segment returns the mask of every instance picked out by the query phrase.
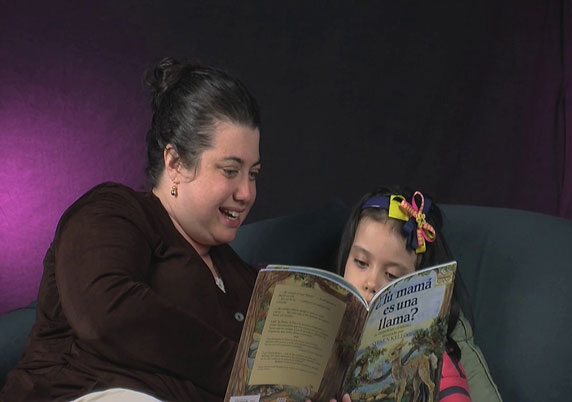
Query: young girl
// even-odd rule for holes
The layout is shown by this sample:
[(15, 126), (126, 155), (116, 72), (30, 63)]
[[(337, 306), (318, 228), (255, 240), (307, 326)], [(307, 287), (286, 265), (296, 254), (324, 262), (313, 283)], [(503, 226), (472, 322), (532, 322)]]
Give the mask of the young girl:
[[(397, 188), (385, 188), (364, 196), (354, 208), (344, 230), (339, 251), (337, 271), (355, 286), (369, 303), (374, 294), (384, 286), (395, 279), (419, 269), (453, 260), (441, 231), (442, 217), (439, 209), (428, 196), (418, 191), (414, 193), (405, 189)], [(444, 355), (440, 385), (439, 400), (443, 402), (461, 402), (470, 401), (469, 390), (465, 372), (460, 363), (460, 349), (450, 336), (459, 318), (460, 311), (458, 297), (460, 279), (457, 275), (449, 320), (446, 351)]]

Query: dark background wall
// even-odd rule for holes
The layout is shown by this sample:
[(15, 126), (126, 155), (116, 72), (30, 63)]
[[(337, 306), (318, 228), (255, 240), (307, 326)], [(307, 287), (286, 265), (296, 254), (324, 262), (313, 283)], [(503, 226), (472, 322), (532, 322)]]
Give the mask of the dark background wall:
[(144, 135), (151, 118), (141, 74), (152, 61), (165, 55), (195, 58), (231, 71), (249, 86), (261, 104), (263, 123), (261, 146), (263, 170), (259, 183), (259, 196), (249, 221), (316, 208), (333, 197), (352, 204), (363, 192), (384, 183), (406, 183), (431, 193), (439, 202), (511, 207), (572, 218), (572, 146), (570, 86), (572, 45), (570, 0), (484, 0), (336, 2), (324, 1), (278, 2), (258, 1), (120, 1), (82, 3), (51, 1), (0, 1), (0, 118), (0, 313), (34, 299), (42, 269), (41, 262), (62, 211), (91, 186), (106, 180), (119, 181), (137, 188), (144, 188)]

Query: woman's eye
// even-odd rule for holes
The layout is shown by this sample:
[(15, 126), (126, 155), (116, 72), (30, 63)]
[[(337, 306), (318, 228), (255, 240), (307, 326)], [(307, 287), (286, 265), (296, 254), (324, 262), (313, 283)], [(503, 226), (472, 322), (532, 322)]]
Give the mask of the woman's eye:
[(357, 266), (361, 268), (365, 268), (367, 265), (368, 264), (364, 261), (356, 258), (354, 258), (354, 262)]
[(237, 175), (238, 174), (238, 170), (234, 169), (222, 169), (225, 176), (229, 177), (233, 177)]
[(251, 181), (255, 181), (256, 180), (259, 173), (258, 171), (253, 171), (249, 172), (249, 178)]

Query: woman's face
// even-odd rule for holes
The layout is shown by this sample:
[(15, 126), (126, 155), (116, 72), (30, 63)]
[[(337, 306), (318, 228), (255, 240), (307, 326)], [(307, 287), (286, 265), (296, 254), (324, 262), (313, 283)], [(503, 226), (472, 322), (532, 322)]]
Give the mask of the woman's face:
[(399, 233), (399, 229), (388, 222), (379, 222), (366, 216), (359, 222), (346, 264), (344, 277), (351, 283), (358, 288), (361, 294), (369, 303), (373, 295), (384, 286), (395, 279), (415, 271), (417, 257), (414, 251), (410, 250), (406, 247), (406, 239)]
[(256, 177), (260, 170), (259, 141), (259, 130), (226, 122), (218, 122), (213, 135), (213, 146), (203, 152), (196, 169), (181, 168), (181, 180), (178, 186), (178, 194), (175, 199), (172, 211), (174, 215), (173, 219), (176, 226), (199, 252), (207, 251), (211, 246), (228, 243), (234, 239), (237, 229), (245, 219), (256, 198)]

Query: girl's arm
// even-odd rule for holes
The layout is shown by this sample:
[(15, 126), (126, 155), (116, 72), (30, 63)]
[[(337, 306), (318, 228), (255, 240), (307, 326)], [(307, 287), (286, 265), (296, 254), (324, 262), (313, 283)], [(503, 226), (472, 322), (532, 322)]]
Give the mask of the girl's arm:
[(503, 402), (496, 385), (493, 380), (483, 355), (480, 349), (474, 342), (473, 331), (469, 322), (461, 312), (459, 318), (451, 336), (461, 350), (461, 357), (460, 361), (466, 373), (472, 402)]

